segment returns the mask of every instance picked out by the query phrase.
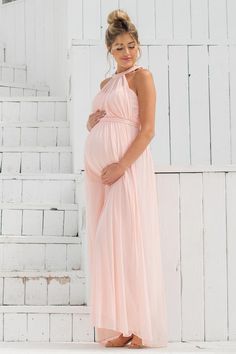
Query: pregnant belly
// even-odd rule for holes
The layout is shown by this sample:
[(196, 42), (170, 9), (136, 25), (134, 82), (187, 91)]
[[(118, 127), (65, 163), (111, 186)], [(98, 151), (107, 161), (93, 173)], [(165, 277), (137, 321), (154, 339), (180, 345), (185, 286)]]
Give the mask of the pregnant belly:
[(85, 147), (84, 154), (85, 162), (94, 173), (100, 174), (102, 169), (109, 164), (119, 161), (127, 150), (136, 136), (138, 132), (138, 128), (134, 126), (118, 122), (109, 122), (100, 120), (91, 130), (86, 139), (85, 143)]

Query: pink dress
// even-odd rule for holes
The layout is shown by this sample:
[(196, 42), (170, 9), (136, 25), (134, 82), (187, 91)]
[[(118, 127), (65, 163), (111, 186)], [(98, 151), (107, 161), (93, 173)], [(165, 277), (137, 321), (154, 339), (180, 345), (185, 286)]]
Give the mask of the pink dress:
[(93, 100), (92, 111), (95, 112), (98, 108), (106, 111), (106, 115), (90, 130), (86, 139), (84, 156), (86, 192), (86, 227), (88, 242), (90, 289), (91, 322), (96, 331), (96, 340), (102, 344), (105, 339), (119, 335), (129, 336), (133, 333), (142, 338), (142, 342), (145, 346), (156, 347), (167, 346), (167, 318), (165, 288), (162, 269), (156, 182), (155, 178), (153, 161), (149, 144), (144, 151), (116, 182), (110, 186), (101, 183), (101, 172), (103, 168), (112, 163), (119, 161), (134, 140), (140, 129), (138, 99), (136, 94), (129, 86), (125, 74), (142, 67), (135, 65), (130, 68), (113, 76), (98, 93)]

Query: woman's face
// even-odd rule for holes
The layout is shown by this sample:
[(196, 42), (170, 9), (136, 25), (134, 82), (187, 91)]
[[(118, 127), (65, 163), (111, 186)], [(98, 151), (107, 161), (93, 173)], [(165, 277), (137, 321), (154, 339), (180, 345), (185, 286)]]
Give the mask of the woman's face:
[(111, 47), (111, 53), (116, 61), (117, 63), (118, 68), (124, 68), (124, 69), (128, 68), (133, 65), (134, 65), (137, 59), (138, 51), (138, 46), (137, 42), (133, 39), (129, 33), (124, 33), (122, 34), (117, 36)]

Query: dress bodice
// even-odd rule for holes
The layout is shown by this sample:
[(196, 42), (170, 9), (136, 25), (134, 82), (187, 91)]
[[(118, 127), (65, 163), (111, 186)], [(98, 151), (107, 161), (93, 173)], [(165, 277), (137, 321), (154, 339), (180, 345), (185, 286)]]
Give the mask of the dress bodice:
[(129, 86), (126, 76), (127, 73), (135, 70), (141, 67), (140, 65), (134, 65), (128, 69), (118, 73), (114, 73), (108, 81), (97, 94), (94, 98), (92, 104), (92, 109), (94, 113), (98, 109), (107, 111), (105, 117), (122, 117), (138, 123), (139, 121), (139, 113), (138, 98), (136, 94)]

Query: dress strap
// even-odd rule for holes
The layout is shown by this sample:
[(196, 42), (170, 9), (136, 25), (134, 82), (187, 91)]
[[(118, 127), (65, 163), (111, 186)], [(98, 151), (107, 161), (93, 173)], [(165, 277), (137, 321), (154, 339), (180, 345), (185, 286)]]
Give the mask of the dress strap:
[(116, 77), (121, 76), (129, 72), (136, 70), (138, 68), (143, 67), (140, 65), (134, 64), (136, 65), (134, 65), (131, 67), (123, 71), (118, 73), (114, 73), (112, 76), (112, 77)]

